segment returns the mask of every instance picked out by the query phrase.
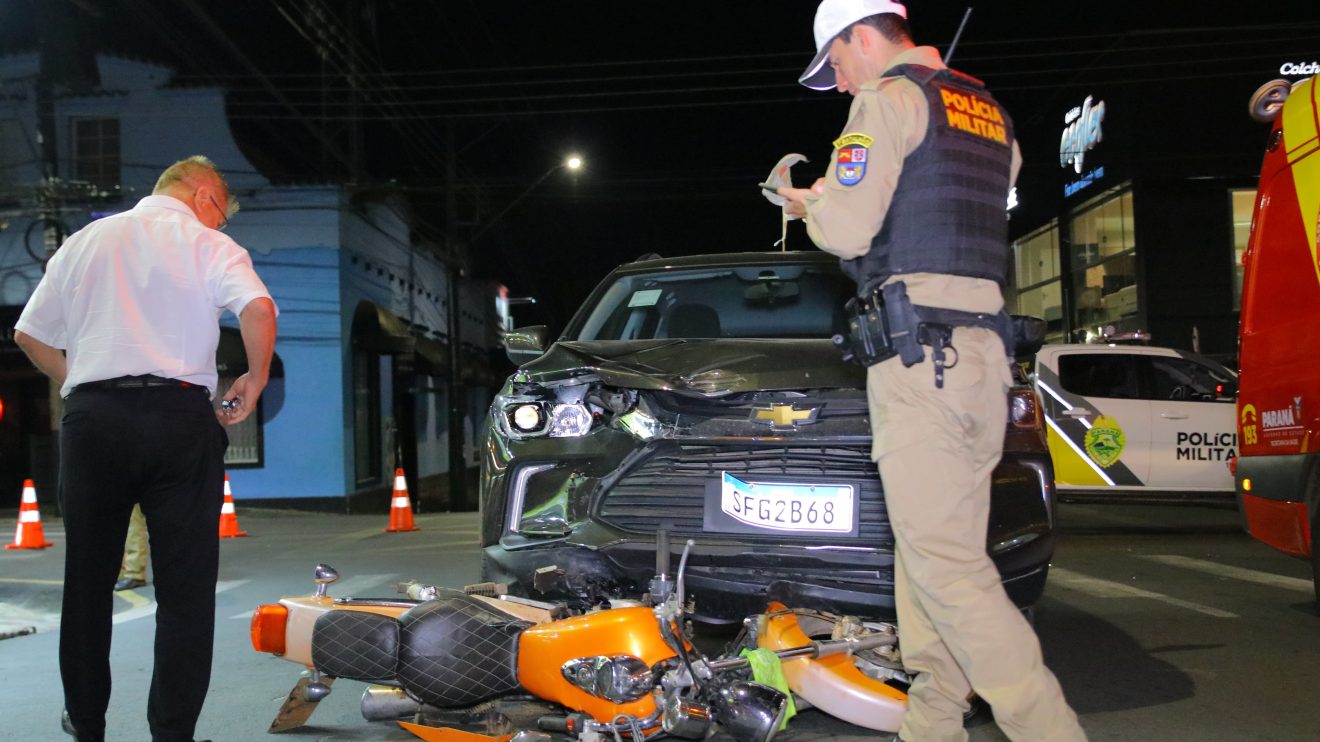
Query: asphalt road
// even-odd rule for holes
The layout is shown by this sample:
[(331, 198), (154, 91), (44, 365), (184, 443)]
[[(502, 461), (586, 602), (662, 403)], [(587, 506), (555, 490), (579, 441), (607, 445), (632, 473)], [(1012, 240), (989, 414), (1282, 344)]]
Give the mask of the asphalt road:
[[(1062, 506), (1059, 512), (1063, 531), (1046, 595), (1036, 610), (1037, 626), (1047, 657), (1093, 740), (1295, 741), (1320, 739), (1320, 714), (1313, 703), (1320, 686), (1320, 621), (1314, 609), (1308, 564), (1275, 553), (1241, 534), (1234, 511), (1190, 506)], [(285, 594), (310, 593), (312, 568), (318, 560), (332, 563), (344, 576), (332, 595), (387, 595), (391, 583), (409, 579), (458, 586), (477, 579), (476, 514), (422, 515), (415, 533), (385, 534), (385, 516), (340, 516), (266, 512), (240, 505), (239, 518), (250, 538), (223, 541), (216, 652), (211, 690), (197, 734), (226, 742), (270, 739), (264, 731), (299, 672), (291, 663), (253, 653), (248, 642), (248, 617), (253, 606)], [(44, 530), (55, 546), (44, 551), (0, 551), (0, 635), (30, 625), (37, 633), (0, 640), (0, 739), (57, 741), (62, 694), (56, 665), (63, 537), (60, 521), (47, 518)], [(149, 587), (118, 595), (113, 662), (115, 686), (108, 719), (108, 740), (146, 740), (145, 695), (150, 678), (153, 595)], [(285, 737), (301, 740), (404, 740), (413, 738), (389, 724), (364, 722), (358, 712), (362, 685), (342, 680), (304, 728)], [(798, 716), (781, 739), (793, 741), (875, 739), (874, 734), (811, 711)], [(972, 741), (987, 742), (1006, 739), (991, 722), (971, 728)], [(0, 533), (14, 521), (11, 512), (0, 518)]]

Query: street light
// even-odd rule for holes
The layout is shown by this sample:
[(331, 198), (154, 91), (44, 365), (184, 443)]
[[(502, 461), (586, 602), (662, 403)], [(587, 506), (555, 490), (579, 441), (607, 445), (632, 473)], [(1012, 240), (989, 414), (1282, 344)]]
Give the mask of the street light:
[(551, 167), (493, 217), (473, 233), (470, 239), (470, 243), (475, 243), (495, 224), (508, 213), (542, 183), (558, 170), (565, 169), (576, 172), (584, 166), (584, 160), (579, 155), (571, 155), (562, 162)]

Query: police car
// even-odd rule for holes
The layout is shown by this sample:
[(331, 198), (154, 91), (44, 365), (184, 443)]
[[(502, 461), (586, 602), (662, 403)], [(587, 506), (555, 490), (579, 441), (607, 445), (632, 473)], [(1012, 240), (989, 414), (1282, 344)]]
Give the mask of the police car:
[(1065, 500), (1149, 501), (1166, 500), (1232, 501), (1235, 482), (1227, 464), (1238, 452), (1235, 413), (1237, 375), (1223, 365), (1193, 353), (1162, 347), (1129, 345), (1063, 344), (1043, 346), (1036, 355), (1033, 382), (1043, 403), (1059, 498)]

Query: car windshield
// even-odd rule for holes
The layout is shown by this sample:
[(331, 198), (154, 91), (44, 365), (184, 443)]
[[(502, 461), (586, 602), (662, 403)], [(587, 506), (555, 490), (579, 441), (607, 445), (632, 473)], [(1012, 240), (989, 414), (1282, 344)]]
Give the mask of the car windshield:
[(846, 330), (844, 304), (854, 293), (854, 283), (830, 264), (800, 265), (774, 264), (675, 270), (621, 276), (600, 295), (597, 302), (590, 310), (575, 337), (576, 341), (720, 338), (750, 338), (783, 339), (824, 338)]

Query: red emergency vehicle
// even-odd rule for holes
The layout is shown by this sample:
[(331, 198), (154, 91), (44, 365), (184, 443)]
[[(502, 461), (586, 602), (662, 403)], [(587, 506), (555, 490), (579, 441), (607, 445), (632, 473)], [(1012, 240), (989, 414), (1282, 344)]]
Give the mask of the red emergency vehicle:
[(1242, 261), (1245, 267), (1240, 329), (1241, 375), (1237, 414), (1240, 447), (1235, 476), (1237, 497), (1246, 528), (1253, 537), (1283, 552), (1311, 560), (1320, 602), (1320, 554), (1314, 547), (1314, 534), (1320, 531), (1320, 373), (1315, 362), (1320, 356), (1320, 331), (1316, 323), (1320, 308), (1320, 259), (1317, 232), (1320, 214), (1320, 81), (1315, 77), (1291, 85), (1283, 81), (1262, 88), (1252, 100), (1253, 115), (1273, 123), (1261, 172), (1248, 247)]

